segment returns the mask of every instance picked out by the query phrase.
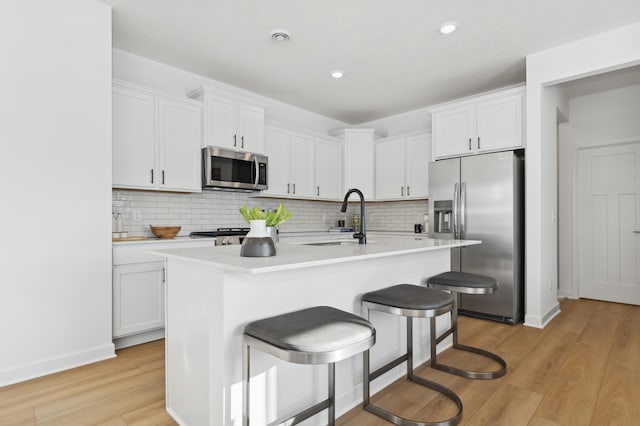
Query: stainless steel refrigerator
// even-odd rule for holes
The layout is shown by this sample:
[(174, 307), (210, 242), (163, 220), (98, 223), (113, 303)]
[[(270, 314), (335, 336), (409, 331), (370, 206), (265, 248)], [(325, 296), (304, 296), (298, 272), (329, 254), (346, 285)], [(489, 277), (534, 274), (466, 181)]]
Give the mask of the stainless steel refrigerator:
[(524, 151), (507, 151), (434, 161), (429, 164), (429, 234), (435, 238), (481, 240), (483, 244), (451, 250), (451, 270), (467, 272), (490, 276), (498, 280), (499, 288), (495, 293), (487, 295), (461, 295), (460, 313), (496, 320), (513, 324), (522, 321), (524, 299)]

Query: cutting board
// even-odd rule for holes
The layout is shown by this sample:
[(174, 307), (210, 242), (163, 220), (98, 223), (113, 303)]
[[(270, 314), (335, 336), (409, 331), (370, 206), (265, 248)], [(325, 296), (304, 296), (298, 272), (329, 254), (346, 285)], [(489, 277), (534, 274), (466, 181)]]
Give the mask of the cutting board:
[(132, 237), (112, 238), (112, 242), (116, 242), (133, 241), (139, 241), (148, 240), (149, 238), (145, 236), (130, 236)]

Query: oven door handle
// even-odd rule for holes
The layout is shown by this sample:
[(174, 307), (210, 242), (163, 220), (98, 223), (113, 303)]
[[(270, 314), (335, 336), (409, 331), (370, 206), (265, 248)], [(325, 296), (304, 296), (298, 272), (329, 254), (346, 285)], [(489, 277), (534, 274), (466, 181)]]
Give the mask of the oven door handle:
[(259, 179), (259, 165), (258, 160), (256, 156), (253, 157), (253, 158), (255, 170), (255, 177), (253, 185), (254, 188), (257, 187)]

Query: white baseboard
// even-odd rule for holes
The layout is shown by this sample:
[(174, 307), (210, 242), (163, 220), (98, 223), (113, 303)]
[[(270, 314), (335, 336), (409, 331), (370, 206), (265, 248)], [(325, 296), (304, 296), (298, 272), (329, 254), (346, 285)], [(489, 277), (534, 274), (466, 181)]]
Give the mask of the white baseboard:
[(114, 339), (113, 341), (116, 349), (124, 348), (140, 344), (157, 340), (165, 338), (165, 328), (160, 329), (153, 330), (146, 332), (122, 337)]
[(84, 350), (21, 365), (0, 371), (0, 386), (4, 386), (55, 373), (88, 364), (116, 357), (113, 343), (109, 342), (108, 344)]

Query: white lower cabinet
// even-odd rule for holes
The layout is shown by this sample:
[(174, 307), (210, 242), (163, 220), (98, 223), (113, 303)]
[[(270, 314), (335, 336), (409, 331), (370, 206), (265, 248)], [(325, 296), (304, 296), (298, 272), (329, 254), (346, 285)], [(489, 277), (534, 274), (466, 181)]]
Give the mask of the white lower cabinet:
[(165, 334), (165, 266), (160, 257), (153, 255), (150, 251), (177, 248), (200, 247), (213, 247), (215, 243), (214, 239), (200, 239), (179, 238), (172, 240), (152, 240), (137, 242), (114, 243), (112, 251), (112, 336), (116, 349), (135, 345), (164, 338)]
[(164, 262), (145, 263), (116, 266), (113, 269), (113, 337), (116, 338), (157, 329), (164, 328)]

